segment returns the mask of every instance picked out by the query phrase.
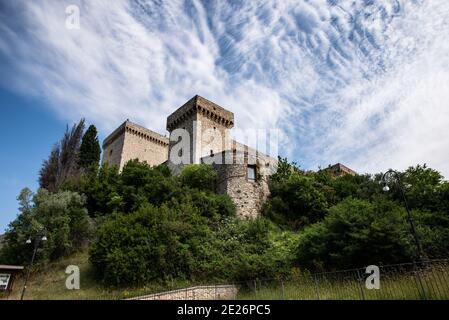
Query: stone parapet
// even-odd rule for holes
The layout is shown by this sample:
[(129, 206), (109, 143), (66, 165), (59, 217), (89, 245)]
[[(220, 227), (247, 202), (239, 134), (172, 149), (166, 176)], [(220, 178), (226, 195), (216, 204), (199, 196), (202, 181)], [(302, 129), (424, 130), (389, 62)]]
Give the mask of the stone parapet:
[(234, 285), (218, 285), (214, 286), (199, 286), (175, 290), (158, 293), (136, 297), (128, 299), (126, 300), (226, 300), (235, 299), (238, 291), (237, 287)]
[(234, 114), (220, 106), (200, 96), (196, 95), (175, 111), (167, 117), (167, 130), (171, 131), (179, 127), (179, 124), (183, 123), (186, 119), (190, 117), (194, 114), (198, 113), (228, 128), (232, 128), (234, 125)]
[(105, 139), (103, 143), (103, 149), (113, 142), (121, 135), (125, 133), (125, 132), (130, 133), (143, 138), (149, 141), (166, 146), (168, 146), (169, 142), (169, 138), (157, 133), (137, 124), (131, 122), (127, 120), (121, 125), (112, 133), (107, 137)]

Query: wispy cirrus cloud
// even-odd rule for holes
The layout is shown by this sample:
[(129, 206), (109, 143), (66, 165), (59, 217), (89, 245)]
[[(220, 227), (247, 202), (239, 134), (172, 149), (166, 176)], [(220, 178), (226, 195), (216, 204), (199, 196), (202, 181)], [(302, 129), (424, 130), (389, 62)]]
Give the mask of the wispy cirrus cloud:
[(37, 95), (48, 100), (48, 105), (66, 119), (74, 120), (84, 115), (107, 133), (127, 117), (163, 133), (166, 116), (194, 94), (200, 94), (232, 110), (236, 116), (236, 125), (245, 128), (281, 127), (284, 134), (280, 151), (309, 169), (340, 161), (361, 172), (383, 170), (389, 167), (403, 168), (424, 161), (449, 176), (449, 139), (445, 136), (449, 122), (449, 4), (444, 0), (422, 1), (341, 1), (337, 0), (295, 1), (97, 1), (74, 2), (80, 7), (81, 30), (65, 29), (65, 8), (74, 1), (16, 1), (3, 5), (0, 23), (0, 49), (2, 85), (12, 87), (25, 94)]

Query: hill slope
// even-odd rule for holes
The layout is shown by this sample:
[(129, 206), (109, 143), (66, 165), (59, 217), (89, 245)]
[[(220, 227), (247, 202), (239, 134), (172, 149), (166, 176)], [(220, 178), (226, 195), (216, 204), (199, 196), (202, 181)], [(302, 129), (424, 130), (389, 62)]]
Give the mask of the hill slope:
[[(103, 299), (120, 299), (132, 297), (159, 291), (164, 287), (157, 284), (144, 286), (136, 288), (110, 288), (106, 287), (100, 283), (94, 278), (92, 269), (88, 261), (88, 255), (87, 248), (83, 251), (36, 269), (34, 268), (28, 284), (24, 299), (42, 300), (53, 299), (61, 300), (78, 299), (90, 299), (94, 300)], [(68, 265), (75, 265), (79, 267), (80, 271), (80, 290), (68, 290), (65, 285), (66, 280), (69, 274), (64, 273)], [(16, 279), (13, 291), (8, 299), (20, 299), (20, 297), (24, 282), (25, 274)]]

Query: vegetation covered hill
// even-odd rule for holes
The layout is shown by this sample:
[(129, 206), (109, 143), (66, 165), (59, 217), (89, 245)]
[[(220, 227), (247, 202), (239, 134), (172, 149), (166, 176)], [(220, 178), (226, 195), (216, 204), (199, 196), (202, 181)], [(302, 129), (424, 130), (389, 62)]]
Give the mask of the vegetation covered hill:
[[(94, 300), (103, 299), (123, 299), (137, 296), (153, 292), (157, 292), (171, 286), (175, 286), (175, 283), (163, 284), (149, 284), (139, 287), (117, 288), (109, 287), (102, 284), (94, 277), (92, 267), (88, 261), (89, 256), (87, 248), (71, 255), (46, 264), (42, 264), (34, 267), (25, 294), (24, 299), (29, 300), (41, 300), (90, 299)], [(68, 290), (65, 285), (68, 275), (65, 272), (68, 265), (77, 265), (80, 269), (80, 290)], [(13, 292), (10, 294), (9, 299), (20, 299), (25, 275), (16, 279)], [(188, 285), (186, 283), (177, 283), (178, 286)]]
[[(208, 165), (190, 165), (185, 167), (179, 176), (173, 176), (167, 166), (152, 167), (137, 160), (129, 161), (120, 173), (118, 168), (98, 165), (99, 151), (96, 130), (91, 126), (83, 137), (84, 122), (80, 122), (65, 134), (44, 163), (40, 175), (41, 188), (34, 193), (25, 188), (19, 196), (20, 214), (10, 225), (5, 235), (7, 243), (0, 251), (0, 264), (28, 264), (33, 250), (26, 240), (46, 235), (48, 240), (40, 244), (36, 259), (38, 270), (30, 285), (30, 297), (42, 298), (49, 297), (117, 298), (126, 296), (125, 292), (138, 288), (145, 293), (198, 283), (236, 282), (259, 278), (286, 278), (307, 270), (312, 272), (345, 269), (375, 264), (387, 264), (411, 261), (416, 258), (415, 244), (410, 230), (404, 202), (396, 181), (390, 181), (390, 192), (385, 193), (380, 182), (381, 175), (351, 175), (335, 178), (327, 171), (306, 172), (284, 159), (280, 159), (278, 171), (269, 181), (271, 194), (259, 219), (246, 220), (236, 217), (234, 205), (228, 196), (215, 193), (217, 173)], [(436, 170), (419, 165), (399, 173), (406, 186), (405, 191), (425, 253), (430, 258), (446, 258), (449, 252), (449, 184)], [(67, 276), (62, 271), (72, 262), (82, 269), (82, 291), (67, 291), (61, 280)]]

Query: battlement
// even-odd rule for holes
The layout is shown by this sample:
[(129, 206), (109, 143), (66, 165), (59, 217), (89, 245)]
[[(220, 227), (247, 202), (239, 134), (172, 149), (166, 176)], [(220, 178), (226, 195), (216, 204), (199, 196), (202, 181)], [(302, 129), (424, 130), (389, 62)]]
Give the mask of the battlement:
[(127, 120), (112, 133), (107, 137), (105, 139), (103, 143), (103, 150), (110, 144), (118, 138), (118, 137), (126, 132), (137, 136), (144, 139), (163, 146), (169, 146), (169, 138), (148, 129), (144, 127), (134, 123)]
[[(103, 147), (103, 163), (108, 163), (118, 167), (121, 171), (128, 161), (135, 159), (153, 166), (165, 164), (170, 168), (173, 174), (179, 174), (184, 165), (190, 163), (207, 163), (212, 164), (218, 175), (217, 192), (229, 195), (236, 205), (237, 212), (239, 216), (251, 218), (258, 215), (265, 201), (269, 195), (268, 178), (275, 170), (277, 166), (277, 160), (253, 148), (233, 140), (230, 136), (229, 130), (234, 126), (234, 114), (220, 106), (200, 96), (196, 95), (167, 117), (167, 127), (171, 139), (127, 120), (104, 140)], [(179, 136), (175, 129), (184, 129), (188, 135)], [(176, 155), (183, 158), (179, 164)]]
[(220, 124), (229, 129), (234, 126), (234, 114), (220, 106), (200, 96), (196, 95), (188, 101), (183, 105), (171, 114), (167, 119), (167, 130), (171, 131), (177, 128), (178, 125), (194, 114), (198, 113)]

